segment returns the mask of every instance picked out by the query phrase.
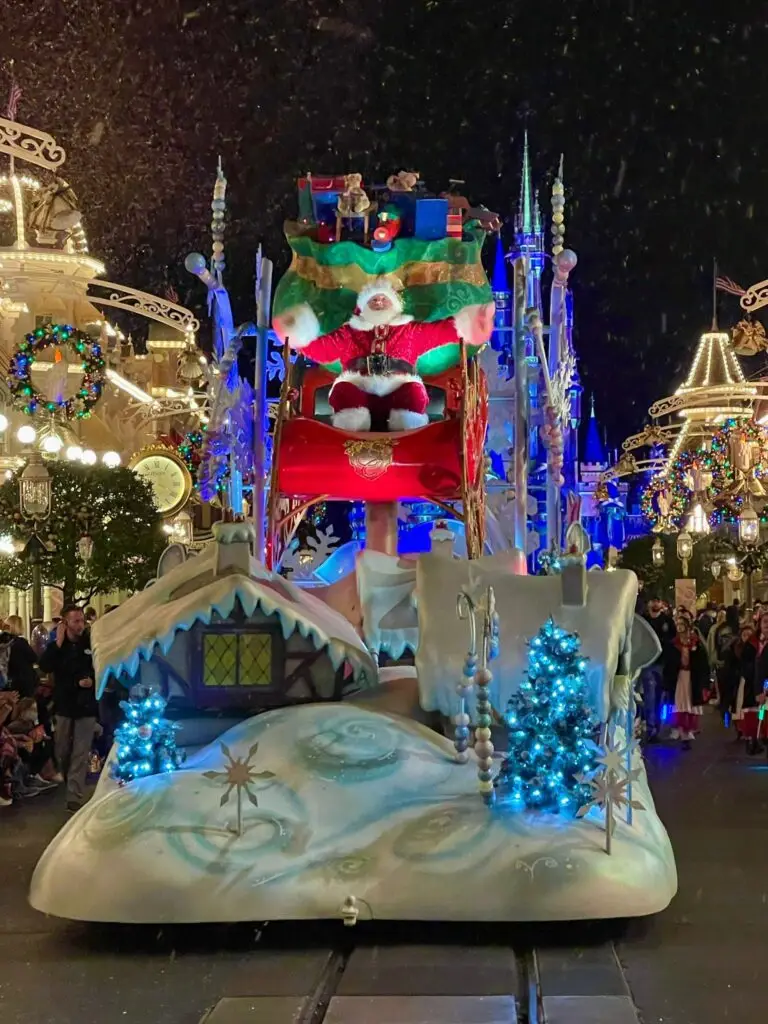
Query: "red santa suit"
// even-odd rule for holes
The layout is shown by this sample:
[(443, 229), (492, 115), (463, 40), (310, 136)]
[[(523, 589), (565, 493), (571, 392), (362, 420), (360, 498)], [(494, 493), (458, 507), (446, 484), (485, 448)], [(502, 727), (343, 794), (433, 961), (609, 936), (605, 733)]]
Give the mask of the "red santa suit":
[[(355, 431), (370, 431), (372, 421), (384, 424), (392, 431), (415, 429), (427, 423), (428, 394), (422, 380), (415, 370), (418, 358), (436, 348), (463, 340), (474, 346), (486, 343), (493, 325), (494, 304), (466, 307), (454, 317), (431, 323), (415, 322), (412, 317), (403, 314), (400, 298), (389, 282), (377, 281), (360, 292), (355, 313), (347, 323), (325, 335), (319, 336), (319, 322), (309, 306), (303, 305), (287, 311), (274, 322), (279, 336), (314, 361), (325, 364), (340, 361), (342, 369), (331, 390), (329, 401), (334, 413), (333, 422), (338, 428)], [(391, 305), (387, 311), (372, 310), (368, 305), (372, 298), (385, 294)]]

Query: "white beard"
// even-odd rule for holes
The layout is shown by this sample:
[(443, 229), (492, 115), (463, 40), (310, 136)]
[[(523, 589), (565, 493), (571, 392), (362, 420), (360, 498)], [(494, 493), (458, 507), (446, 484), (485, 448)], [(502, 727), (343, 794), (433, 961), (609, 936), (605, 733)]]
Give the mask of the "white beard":
[(372, 309), (367, 304), (361, 312), (360, 319), (368, 323), (373, 327), (384, 326), (389, 324), (400, 316), (403, 307), (391, 306), (387, 309), (377, 310)]

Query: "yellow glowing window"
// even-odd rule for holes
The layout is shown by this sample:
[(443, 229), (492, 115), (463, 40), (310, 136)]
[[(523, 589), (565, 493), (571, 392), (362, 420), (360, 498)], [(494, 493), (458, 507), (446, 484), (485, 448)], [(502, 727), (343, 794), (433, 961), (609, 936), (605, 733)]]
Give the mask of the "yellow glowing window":
[(273, 633), (204, 633), (203, 638), (203, 684), (207, 687), (251, 687), (272, 685)]

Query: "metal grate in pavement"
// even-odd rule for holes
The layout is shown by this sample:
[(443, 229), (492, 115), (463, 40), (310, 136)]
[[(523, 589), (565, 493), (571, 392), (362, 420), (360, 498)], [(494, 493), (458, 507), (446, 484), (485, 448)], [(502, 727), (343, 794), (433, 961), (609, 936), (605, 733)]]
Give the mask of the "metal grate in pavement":
[(630, 998), (623, 996), (545, 996), (542, 1001), (545, 1024), (639, 1024), (639, 1019)]
[(238, 997), (221, 999), (202, 1020), (200, 1024), (298, 1024), (305, 1001), (303, 998), (289, 997)]
[(342, 996), (332, 998), (323, 1024), (517, 1024), (516, 1001), (510, 996), (463, 997), (452, 996)]

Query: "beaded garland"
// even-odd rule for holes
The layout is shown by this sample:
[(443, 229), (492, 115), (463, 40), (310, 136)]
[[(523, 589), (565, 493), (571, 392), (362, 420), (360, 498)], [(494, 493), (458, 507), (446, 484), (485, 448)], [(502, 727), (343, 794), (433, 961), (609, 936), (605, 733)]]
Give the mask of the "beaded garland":
[[(27, 415), (33, 416), (39, 412), (63, 412), (67, 419), (84, 419), (89, 417), (92, 409), (101, 396), (105, 378), (104, 370), (105, 364), (100, 346), (85, 333), (67, 325), (49, 324), (30, 333), (19, 344), (11, 360), (8, 385), (16, 403)], [(83, 376), (76, 394), (63, 400), (52, 399), (41, 393), (32, 382), (31, 371), (39, 353), (52, 346), (67, 346), (82, 362)]]

